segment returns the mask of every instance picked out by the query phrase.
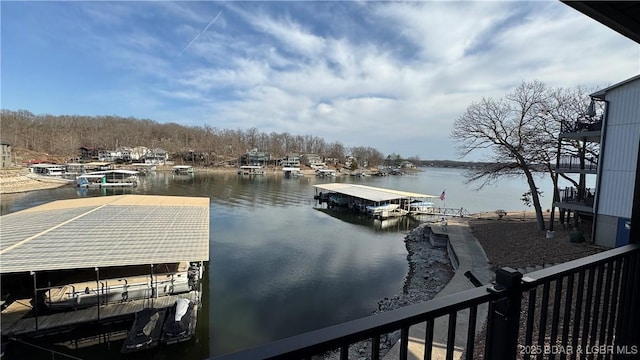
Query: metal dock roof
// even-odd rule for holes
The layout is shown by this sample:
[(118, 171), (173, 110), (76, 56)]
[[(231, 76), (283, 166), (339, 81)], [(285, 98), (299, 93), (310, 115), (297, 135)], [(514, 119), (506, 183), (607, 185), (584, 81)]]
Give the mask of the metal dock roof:
[(209, 256), (209, 198), (142, 195), (121, 195), (56, 201), (0, 217), (0, 273), (11, 273), (18, 272), (167, 263), (183, 261), (207, 261)]
[(328, 184), (323, 184), (313, 185), (314, 187), (331, 192), (339, 193), (375, 202), (379, 202), (393, 200), (401, 198), (434, 198), (438, 196), (411, 192), (388, 189), (372, 187), (363, 185), (344, 183), (330, 183)]

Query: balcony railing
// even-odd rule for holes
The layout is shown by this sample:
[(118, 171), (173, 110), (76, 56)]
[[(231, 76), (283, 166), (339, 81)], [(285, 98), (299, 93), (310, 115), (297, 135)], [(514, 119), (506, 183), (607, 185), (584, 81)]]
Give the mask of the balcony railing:
[(595, 189), (587, 188), (583, 189), (579, 189), (572, 187), (567, 187), (563, 189), (558, 189), (559, 199), (560, 197), (560, 202), (565, 203), (577, 205), (581, 205), (589, 207), (593, 207), (595, 196)]
[[(496, 285), (487, 285), (410, 306), (288, 338), (247, 350), (217, 357), (216, 360), (255, 359), (309, 359), (333, 350), (339, 351), (340, 359), (347, 359), (350, 346), (362, 341), (370, 342), (370, 359), (380, 359), (380, 339), (389, 332), (400, 331), (399, 359), (407, 359), (409, 352), (409, 327), (426, 321), (425, 342), (420, 342), (426, 360), (437, 350), (444, 351), (446, 359), (453, 359), (457, 350), (456, 339), (463, 339), (463, 355), (466, 360), (481, 357), (485, 359), (580, 358), (597, 354), (600, 359), (640, 354), (639, 344), (634, 344), (640, 331), (640, 317), (637, 308), (640, 302), (640, 244), (632, 244), (524, 275), (510, 268), (499, 269), (496, 273)], [(446, 344), (437, 344), (434, 340), (434, 322), (441, 317), (448, 319)], [(468, 327), (458, 328), (456, 319), (461, 316), (468, 317)], [(489, 310), (486, 319), (478, 309), (487, 305)], [(477, 326), (486, 320), (486, 326), (479, 331)]]
[(558, 168), (560, 170), (590, 171), (594, 172), (597, 171), (598, 159), (596, 158), (586, 158), (581, 161), (580, 157), (576, 156), (562, 156), (559, 161)]
[(562, 125), (561, 132), (570, 133), (574, 133), (592, 131), (601, 131), (603, 122), (602, 116), (595, 117), (584, 116), (579, 118), (574, 122), (563, 122)]

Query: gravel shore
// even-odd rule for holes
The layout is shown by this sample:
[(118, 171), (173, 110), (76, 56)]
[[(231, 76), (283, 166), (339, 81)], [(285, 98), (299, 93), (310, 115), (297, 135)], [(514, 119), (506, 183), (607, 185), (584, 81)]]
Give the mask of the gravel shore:
[(62, 179), (58, 179), (31, 174), (27, 169), (22, 169), (18, 170), (4, 170), (0, 171), (0, 194), (6, 194), (17, 193), (40, 190), (51, 189), (69, 185), (69, 181)]
[[(475, 214), (465, 220), (485, 251), (491, 268), (496, 269), (505, 265), (524, 271), (564, 262), (596, 253), (603, 250), (588, 243), (573, 243), (569, 241), (571, 230), (556, 224), (553, 239), (547, 238), (547, 233), (537, 228), (535, 212), (508, 212), (501, 217), (494, 213)], [(390, 298), (385, 298), (379, 302), (375, 314), (432, 299), (449, 281), (453, 274), (448, 255), (444, 249), (433, 248), (428, 241), (428, 224), (423, 224), (404, 237), (408, 253), (409, 270), (402, 293)], [(351, 345), (349, 351), (349, 359), (369, 360), (369, 341)], [(399, 331), (381, 338), (381, 354), (385, 354), (399, 339)], [(482, 358), (484, 346), (484, 333), (477, 335), (475, 347), (477, 358)], [(334, 352), (325, 355), (323, 359), (339, 359), (339, 352)], [(579, 228), (588, 240), (590, 228), (586, 225)]]
[[(446, 285), (454, 274), (446, 248), (437, 248), (432, 246), (428, 240), (429, 234), (428, 224), (422, 224), (405, 236), (404, 240), (408, 253), (407, 258), (409, 265), (409, 271), (404, 283), (402, 293), (396, 295), (389, 298), (385, 298), (378, 302), (377, 308), (372, 314), (377, 314), (409, 305), (427, 301), (436, 296)], [(349, 359), (365, 360), (370, 358), (370, 342), (366, 341), (349, 346)], [(380, 340), (380, 355), (386, 354), (400, 338), (400, 331), (384, 335)], [(335, 351), (324, 355), (322, 359), (328, 360), (339, 359), (339, 352)]]
[[(491, 266), (495, 269), (506, 266), (518, 269), (524, 273), (545, 267), (598, 253), (604, 249), (592, 245), (588, 242), (578, 243), (570, 243), (570, 234), (574, 229), (563, 227), (556, 223), (554, 227), (554, 237), (550, 239), (546, 237), (546, 233), (538, 230), (534, 212), (514, 212), (500, 219), (493, 213), (478, 214), (469, 219), (469, 226), (485, 251)], [(477, 334), (474, 346), (474, 359), (484, 359), (485, 337), (484, 327), (482, 332)], [(590, 224), (579, 224), (579, 229), (588, 240), (590, 232)], [(529, 297), (525, 296), (522, 303), (521, 319), (526, 319), (526, 311)], [(524, 344), (525, 325), (527, 321), (521, 321), (520, 336), (520, 343)], [(542, 302), (542, 292), (538, 291), (536, 302), (539, 309)], [(540, 324), (540, 312), (536, 311), (533, 318), (536, 324)], [(561, 297), (563, 303), (566, 298), (566, 288), (563, 288)], [(516, 359), (524, 359), (529, 357), (519, 353)], [(550, 334), (550, 320), (547, 320), (547, 334)], [(554, 298), (553, 285), (550, 294), (550, 299)], [(545, 218), (548, 227), (548, 213)]]

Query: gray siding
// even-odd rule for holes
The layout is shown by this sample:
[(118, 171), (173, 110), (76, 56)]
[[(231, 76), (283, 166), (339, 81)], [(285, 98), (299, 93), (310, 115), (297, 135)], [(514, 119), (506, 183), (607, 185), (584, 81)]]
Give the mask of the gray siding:
[(640, 141), (640, 79), (607, 91), (606, 99), (609, 103), (608, 114), (606, 121), (606, 136), (602, 162), (602, 171), (600, 179), (600, 189), (598, 214), (627, 218), (631, 217), (632, 201), (638, 152)]

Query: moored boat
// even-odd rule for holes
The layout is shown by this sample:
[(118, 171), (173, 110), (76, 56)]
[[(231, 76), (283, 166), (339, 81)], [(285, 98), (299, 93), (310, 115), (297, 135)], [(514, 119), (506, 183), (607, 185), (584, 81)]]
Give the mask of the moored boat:
[(336, 170), (330, 169), (317, 169), (316, 172), (316, 176), (321, 177), (336, 177)]
[(194, 169), (192, 166), (188, 165), (177, 165), (172, 167), (174, 174), (179, 175), (193, 175), (194, 173)]
[(429, 201), (414, 201), (409, 204), (409, 211), (416, 213), (430, 213), (434, 212), (434, 203)]
[(258, 165), (248, 165), (244, 166), (241, 166), (238, 170), (238, 174), (241, 175), (264, 175), (265, 173), (264, 169), (262, 166)]
[(301, 169), (297, 167), (284, 167), (282, 168), (284, 177), (287, 178), (303, 176)]
[(192, 268), (202, 271), (195, 265), (191, 265), (188, 270), (173, 273), (157, 274), (150, 276), (136, 276), (120, 278), (102, 279), (99, 285), (94, 281), (75, 283), (50, 288), (44, 294), (44, 303), (50, 310), (66, 310), (84, 308), (101, 304), (116, 303), (148, 298), (152, 296), (159, 297), (189, 292), (194, 289), (202, 275), (200, 272), (194, 274)]
[(182, 298), (176, 300), (173, 306), (169, 308), (167, 318), (164, 324), (162, 336), (160, 342), (166, 344), (172, 344), (189, 340), (194, 336), (197, 322), (197, 307), (195, 302)]
[(128, 170), (106, 170), (102, 171), (92, 172), (81, 175), (76, 178), (76, 183), (78, 187), (88, 187), (99, 188), (106, 187), (137, 186), (138, 178), (138, 171)]
[(122, 347), (121, 352), (126, 353), (150, 349), (157, 346), (161, 337), (166, 314), (166, 309), (146, 308), (135, 314), (135, 319), (133, 324), (127, 335)]
[(366, 212), (373, 215), (376, 215), (384, 211), (391, 211), (395, 210), (399, 208), (399, 204), (379, 204), (381, 205), (376, 205), (366, 206)]

